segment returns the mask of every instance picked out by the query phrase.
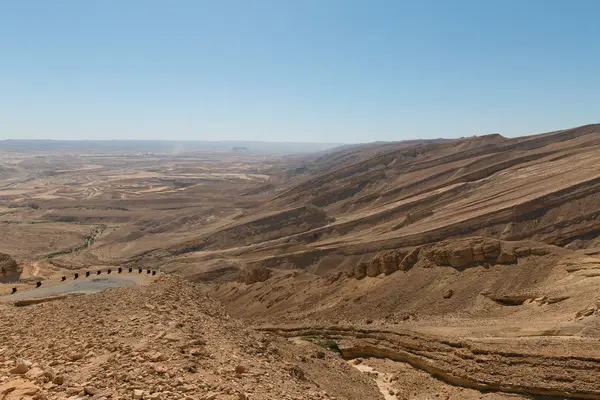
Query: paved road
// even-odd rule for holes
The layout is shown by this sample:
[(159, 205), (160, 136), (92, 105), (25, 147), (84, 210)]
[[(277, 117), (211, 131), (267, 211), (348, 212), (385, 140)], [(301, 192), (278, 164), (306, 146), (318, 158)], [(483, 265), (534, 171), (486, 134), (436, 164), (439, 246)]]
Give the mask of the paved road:
[(42, 287), (0, 297), (0, 300), (10, 301), (51, 296), (75, 293), (93, 293), (123, 286), (129, 286), (138, 284), (137, 280), (133, 278), (109, 277), (95, 277), (74, 281), (70, 281), (46, 286), (42, 285)]

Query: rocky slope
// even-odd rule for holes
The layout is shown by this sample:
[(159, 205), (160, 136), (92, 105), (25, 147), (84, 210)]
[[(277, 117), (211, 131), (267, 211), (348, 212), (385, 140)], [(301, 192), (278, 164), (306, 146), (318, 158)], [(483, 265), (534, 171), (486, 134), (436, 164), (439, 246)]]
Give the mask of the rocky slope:
[(148, 286), (126, 287), (92, 295), (72, 297), (25, 307), (15, 307), (8, 303), (0, 303), (1, 322), (0, 327), (0, 397), (4, 400), (37, 399), (200, 399), (225, 400), (257, 399), (376, 399), (383, 398), (374, 383), (335, 355), (307, 342), (301, 349), (292, 342), (248, 329), (233, 319), (194, 285), (178, 278), (163, 277)]
[(559, 343), (548, 341), (542, 343), (535, 341), (525, 348), (515, 346), (509, 341), (489, 343), (479, 340), (455, 340), (414, 333), (409, 331), (385, 331), (373, 329), (358, 329), (354, 327), (311, 327), (309, 328), (287, 328), (263, 329), (266, 331), (275, 332), (282, 336), (297, 336), (320, 335), (337, 340), (342, 354), (345, 358), (357, 358), (361, 357), (382, 358), (407, 363), (416, 368), (425, 371), (439, 379), (452, 385), (484, 391), (492, 391), (529, 396), (538, 396), (562, 398), (600, 399), (600, 382), (596, 373), (600, 368), (600, 357), (595, 349), (596, 341), (581, 342), (577, 353)]
[[(530, 239), (573, 249), (596, 248), (600, 232), (600, 125), (590, 125), (572, 129), (527, 137), (510, 139), (495, 135), (411, 146), (380, 144), (381, 153), (367, 146), (364, 157), (353, 163), (344, 157), (348, 149), (329, 157), (344, 160), (339, 163), (317, 162), (305, 180), (273, 196), (260, 207), (237, 218), (235, 223), (206, 234), (206, 240), (189, 242), (168, 248), (170, 252), (201, 260), (206, 258), (235, 261), (239, 269), (243, 264), (283, 265), (306, 269), (325, 257), (375, 253), (384, 249), (393, 251), (457, 237), (483, 236), (506, 240)], [(292, 210), (301, 210), (308, 204), (314, 206), (314, 216), (302, 223)], [(166, 262), (175, 270), (188, 261), (175, 257)]]
[[(489, 391), (519, 398), (559, 398), (600, 399), (598, 375), (600, 360), (597, 344), (600, 339), (600, 258), (575, 251), (533, 241), (504, 241), (483, 237), (468, 237), (447, 240), (406, 250), (384, 251), (368, 257), (354, 258), (354, 267), (322, 276), (306, 271), (269, 269), (270, 277), (215, 285), (207, 291), (222, 302), (232, 314), (247, 321), (258, 329), (285, 337), (320, 336), (336, 341), (343, 356), (348, 359), (365, 358), (383, 358), (407, 364), (445, 383), (436, 394), (450, 393), (449, 398), (479, 398), (455, 390)], [(408, 391), (403, 384), (385, 381), (386, 387), (393, 386), (394, 399), (422, 398), (429, 389), (419, 385)]]

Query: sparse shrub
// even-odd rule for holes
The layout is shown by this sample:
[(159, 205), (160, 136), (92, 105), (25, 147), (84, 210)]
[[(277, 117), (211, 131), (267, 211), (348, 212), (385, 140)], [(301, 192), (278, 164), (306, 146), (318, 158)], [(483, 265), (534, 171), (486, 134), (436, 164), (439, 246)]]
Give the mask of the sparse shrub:
[(340, 350), (338, 345), (337, 342), (331, 339), (324, 338), (320, 336), (304, 336), (303, 339), (314, 343), (324, 348), (334, 352), (340, 355), (342, 354), (341, 350)]
[(342, 354), (341, 351), (338, 346), (337, 342), (336, 342), (333, 340), (326, 339), (320, 343), (321, 346), (329, 350), (341, 355)]

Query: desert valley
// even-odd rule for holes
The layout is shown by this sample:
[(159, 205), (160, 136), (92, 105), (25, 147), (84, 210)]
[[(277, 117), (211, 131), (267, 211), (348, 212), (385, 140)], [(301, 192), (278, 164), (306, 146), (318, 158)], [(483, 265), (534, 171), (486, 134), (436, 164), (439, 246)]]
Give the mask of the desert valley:
[(361, 399), (600, 399), (600, 124), (515, 138), (494, 134), (461, 138), (304, 147), (225, 143), (4, 141), (0, 143), (0, 399), (188, 399), (192, 400)]

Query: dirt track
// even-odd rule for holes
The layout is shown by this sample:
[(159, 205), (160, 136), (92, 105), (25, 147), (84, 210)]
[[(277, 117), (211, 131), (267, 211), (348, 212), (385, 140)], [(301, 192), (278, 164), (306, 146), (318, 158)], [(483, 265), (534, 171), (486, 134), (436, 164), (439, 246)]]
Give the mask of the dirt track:
[(115, 288), (139, 284), (151, 281), (151, 278), (121, 277), (108, 277), (94, 277), (80, 280), (42, 286), (42, 287), (0, 297), (0, 301), (11, 301), (34, 298), (54, 296), (77, 293), (93, 293)]

